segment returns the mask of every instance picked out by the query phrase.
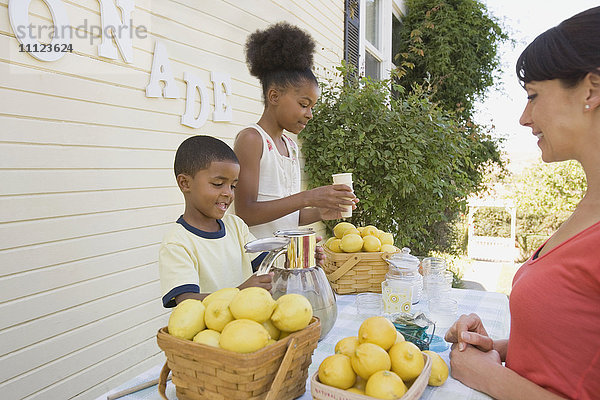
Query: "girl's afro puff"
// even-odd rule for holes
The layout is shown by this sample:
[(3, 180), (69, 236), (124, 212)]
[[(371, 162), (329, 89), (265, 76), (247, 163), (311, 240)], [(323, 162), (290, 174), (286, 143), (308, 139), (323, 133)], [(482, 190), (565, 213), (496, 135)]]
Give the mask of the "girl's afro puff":
[(246, 60), (251, 74), (261, 80), (268, 74), (275, 71), (288, 70), (298, 71), (311, 69), (313, 65), (313, 54), (315, 47), (315, 42), (309, 34), (297, 27), (285, 22), (281, 22), (270, 26), (264, 30), (258, 30), (249, 36), (246, 45)]

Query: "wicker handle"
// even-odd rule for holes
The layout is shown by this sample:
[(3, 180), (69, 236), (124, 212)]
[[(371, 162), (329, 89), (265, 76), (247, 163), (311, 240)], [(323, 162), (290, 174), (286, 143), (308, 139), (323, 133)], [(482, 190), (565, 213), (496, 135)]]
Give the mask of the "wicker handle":
[(170, 369), (167, 362), (166, 361), (161, 371), (159, 378), (158, 386), (158, 390), (160, 395), (163, 399), (168, 400), (168, 398), (166, 395), (166, 389), (168, 376), (171, 370)]
[(278, 393), (282, 385), (287, 374), (289, 368), (293, 360), (297, 347), (297, 338), (292, 338), (288, 344), (287, 350), (269, 391), (264, 400), (275, 400)]
[(335, 282), (359, 262), (359, 257), (355, 255), (355, 256), (351, 257), (347, 260), (335, 271), (330, 274), (327, 275), (328, 280), (331, 282)]

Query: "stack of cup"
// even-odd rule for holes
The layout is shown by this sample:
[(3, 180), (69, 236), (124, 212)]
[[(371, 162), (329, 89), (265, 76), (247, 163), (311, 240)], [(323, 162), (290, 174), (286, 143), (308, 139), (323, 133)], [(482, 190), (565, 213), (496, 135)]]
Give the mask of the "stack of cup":
[[(353, 186), (352, 173), (340, 173), (332, 175), (333, 179), (333, 184), (344, 184), (348, 186), (353, 190)], [(347, 218), (352, 216), (352, 205), (348, 206), (344, 206), (345, 210), (341, 214), (341, 218)]]

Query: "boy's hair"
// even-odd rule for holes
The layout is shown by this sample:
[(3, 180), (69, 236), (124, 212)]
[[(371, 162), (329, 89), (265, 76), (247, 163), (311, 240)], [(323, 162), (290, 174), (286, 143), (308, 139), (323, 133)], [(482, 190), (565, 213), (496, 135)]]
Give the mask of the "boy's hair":
[(224, 142), (214, 137), (202, 135), (198, 135), (190, 137), (183, 141), (177, 150), (174, 163), (174, 172), (176, 177), (180, 174), (185, 174), (193, 176), (200, 170), (209, 168), (210, 164), (215, 161), (228, 161), (240, 164), (233, 150)]
[(260, 80), (262, 87), (265, 102), (268, 90), (272, 86), (283, 89), (298, 85), (307, 81), (319, 84), (311, 69), (313, 65), (313, 55), (315, 48), (315, 42), (309, 34), (301, 29), (286, 22), (281, 22), (270, 26), (263, 30), (259, 30), (248, 36), (245, 48), (246, 52), (246, 60), (251, 74)]

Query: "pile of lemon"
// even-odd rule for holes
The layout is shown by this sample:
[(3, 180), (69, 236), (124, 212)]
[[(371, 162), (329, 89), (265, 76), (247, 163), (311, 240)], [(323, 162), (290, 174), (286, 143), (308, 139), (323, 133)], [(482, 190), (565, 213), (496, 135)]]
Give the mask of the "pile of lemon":
[[(424, 358), (416, 345), (404, 339), (389, 320), (381, 316), (367, 318), (361, 325), (357, 336), (346, 337), (338, 342), (335, 347), (335, 354), (324, 359), (318, 370), (318, 376), (321, 383), (351, 392), (365, 395), (380, 399), (398, 399), (406, 393), (407, 389), (421, 373), (425, 365)], [(431, 351), (425, 351), (432, 358), (432, 367), (428, 385), (439, 386), (445, 382), (448, 376), (448, 367), (444, 360), (436, 353)]]
[(344, 252), (348, 253), (361, 252), (387, 252), (392, 253), (400, 250), (394, 244), (394, 238), (392, 234), (387, 232), (382, 231), (373, 225), (369, 225), (365, 227), (357, 227), (350, 223), (346, 222), (340, 222), (335, 226), (333, 231), (335, 236), (330, 238), (326, 241), (324, 246), (333, 252), (340, 253)]
[(258, 350), (308, 326), (313, 315), (312, 307), (307, 298), (299, 294), (285, 294), (275, 301), (267, 290), (257, 287), (250, 287), (242, 290), (235, 288), (227, 288), (216, 291), (202, 300), (187, 299), (179, 303), (171, 313), (168, 324), (168, 333), (176, 337), (241, 353), (250, 353)]

